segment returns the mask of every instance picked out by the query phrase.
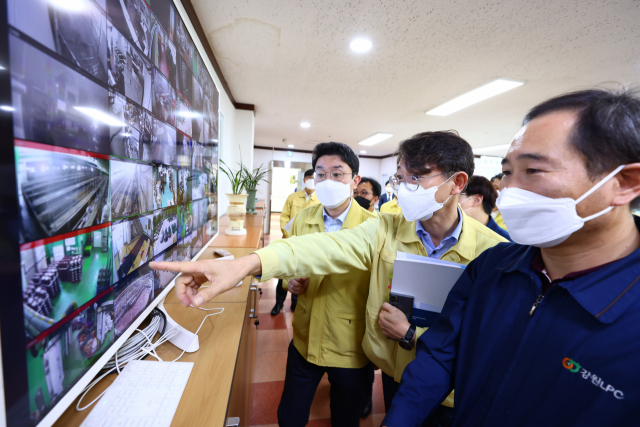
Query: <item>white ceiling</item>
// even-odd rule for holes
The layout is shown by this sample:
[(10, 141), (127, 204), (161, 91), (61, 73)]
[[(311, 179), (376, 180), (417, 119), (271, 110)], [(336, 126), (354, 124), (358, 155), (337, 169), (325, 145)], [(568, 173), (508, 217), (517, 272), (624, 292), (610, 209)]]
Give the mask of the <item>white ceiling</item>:
[[(421, 131), (455, 129), (476, 148), (509, 143), (526, 111), (540, 101), (566, 91), (616, 82), (631, 85), (640, 85), (640, 2), (636, 0), (606, 1), (573, 0), (437, 1), (333, 0), (308, 1), (292, 0), (191, 0), (224, 75), (237, 102), (256, 104), (255, 145), (280, 147), (294, 143), (295, 148), (311, 149), (317, 141), (339, 141), (372, 155), (384, 155), (393, 152), (399, 141)], [(498, 77), (524, 81), (523, 86), (445, 117), (426, 116), (425, 111)], [(363, 54), (353, 53), (347, 45), (356, 36), (365, 36), (373, 42), (373, 50)], [(377, 132), (394, 133), (393, 138), (371, 147), (361, 147), (356, 143)], [(303, 120), (312, 123), (308, 130), (298, 126)]]

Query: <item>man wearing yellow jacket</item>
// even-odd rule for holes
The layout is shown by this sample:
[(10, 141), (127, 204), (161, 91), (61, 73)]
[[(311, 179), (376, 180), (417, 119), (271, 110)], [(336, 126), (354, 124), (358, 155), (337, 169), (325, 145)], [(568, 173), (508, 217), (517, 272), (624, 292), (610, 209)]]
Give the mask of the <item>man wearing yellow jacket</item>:
[[(369, 289), (370, 271), (354, 270), (342, 274), (316, 275), (288, 282), (293, 294), (304, 284), (306, 290), (298, 299), (298, 307), (293, 318), (293, 340), (289, 348), (284, 389), (278, 409), (279, 426), (304, 427), (308, 422), (311, 405), (322, 376), (326, 373), (331, 384), (331, 417), (333, 426), (358, 426), (368, 375), (367, 366), (369, 362), (361, 346), (365, 329), (365, 308)], [(320, 204), (304, 209), (298, 213), (291, 227), (291, 236), (300, 236), (318, 233), (330, 233), (341, 230), (353, 228), (376, 216), (359, 206), (351, 197), (360, 180), (358, 175), (359, 161), (353, 150), (344, 144), (336, 143), (322, 143), (315, 146), (312, 156), (312, 163), (315, 170), (316, 190)]]
[(303, 177), (304, 187), (303, 191), (297, 191), (289, 195), (283, 206), (280, 218), (280, 227), (284, 238), (289, 237), (290, 233), (285, 227), (300, 211), (310, 206), (316, 205), (320, 203), (315, 193), (314, 169), (310, 169), (305, 172)]
[[(288, 196), (283, 207), (280, 218), (280, 226), (283, 234), (283, 238), (289, 237), (290, 233), (290, 226), (289, 222), (294, 219), (299, 212), (307, 207), (317, 205), (320, 203), (317, 198), (315, 192), (314, 172), (312, 168), (305, 172), (303, 179), (304, 185), (304, 190), (295, 192)], [(277, 316), (283, 308), (287, 295), (287, 290), (283, 288), (283, 281), (279, 279), (276, 288), (276, 301), (271, 313), (272, 316)], [(291, 311), (294, 312), (297, 304), (297, 295), (292, 295), (291, 304)]]
[[(372, 272), (366, 311), (366, 329), (363, 345), (365, 353), (373, 363), (382, 369), (386, 406), (390, 405), (405, 367), (415, 356), (414, 342), (425, 329), (411, 327), (404, 314), (387, 303), (396, 252), (401, 251), (463, 264), (467, 264), (485, 250), (506, 240), (465, 214), (458, 207), (459, 197), (474, 169), (473, 149), (453, 131), (422, 133), (402, 142), (398, 151), (398, 172), (394, 180), (402, 214), (380, 214), (377, 219), (368, 221), (352, 230), (291, 238), (274, 244), (247, 257), (227, 262), (178, 263), (174, 265), (162, 263), (151, 267), (176, 271), (196, 272), (176, 283), (178, 298), (186, 305), (199, 306), (221, 292), (230, 289), (247, 274), (262, 274), (263, 280), (275, 277), (295, 277), (328, 274), (343, 274), (357, 269)], [(429, 420), (430, 425), (449, 425), (453, 416), (451, 395)], [(196, 293), (199, 285), (209, 279), (212, 285)], [(403, 341), (407, 350), (386, 337)]]

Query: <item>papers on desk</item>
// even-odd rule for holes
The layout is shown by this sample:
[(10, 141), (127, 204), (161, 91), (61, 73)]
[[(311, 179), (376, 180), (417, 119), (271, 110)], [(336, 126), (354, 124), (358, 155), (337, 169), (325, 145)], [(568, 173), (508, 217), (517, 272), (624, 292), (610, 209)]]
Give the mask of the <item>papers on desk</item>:
[(421, 327), (429, 327), (437, 318), (441, 312), (449, 292), (463, 272), (466, 266), (459, 264), (402, 252), (397, 252), (396, 258), (394, 262), (394, 270), (391, 289), (391, 293), (413, 297), (413, 303), (412, 324)]
[(295, 218), (295, 216), (285, 225), (284, 230), (287, 230), (285, 231), (290, 232), (290, 230)]

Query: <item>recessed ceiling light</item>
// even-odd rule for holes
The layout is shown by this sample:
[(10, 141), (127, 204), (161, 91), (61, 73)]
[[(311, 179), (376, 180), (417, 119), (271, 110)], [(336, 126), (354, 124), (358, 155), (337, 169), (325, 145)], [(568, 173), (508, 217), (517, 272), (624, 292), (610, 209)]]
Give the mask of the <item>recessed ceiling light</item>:
[(372, 146), (393, 136), (393, 134), (379, 132), (359, 142), (359, 145)]
[(77, 107), (76, 105), (75, 109), (92, 118), (96, 120), (111, 126), (125, 126), (125, 123), (124, 123), (105, 113), (99, 110), (93, 108), (87, 107)]
[(300, 125), (302, 128), (308, 128), (310, 127), (310, 123), (308, 122), (301, 122)]
[(6, 106), (2, 105), (4, 106), (0, 106), (0, 109), (4, 111), (12, 112), (16, 109), (10, 106)]
[(366, 154), (366, 150), (360, 150), (361, 155), (362, 154)]
[(500, 79), (498, 79), (455, 98), (433, 109), (426, 112), (427, 115), (446, 116), (453, 113), (482, 101), (515, 88), (525, 84), (522, 82)]
[(474, 153), (482, 153), (491, 152), (495, 151), (506, 150), (510, 147), (510, 143), (506, 144), (504, 144), (492, 146), (476, 148), (472, 149)]
[(294, 145), (293, 144), (289, 144), (288, 147), (289, 148), (294, 148)]
[(352, 40), (349, 45), (352, 51), (360, 53), (369, 51), (372, 47), (372, 43), (370, 40), (362, 38), (357, 38), (353, 40)]

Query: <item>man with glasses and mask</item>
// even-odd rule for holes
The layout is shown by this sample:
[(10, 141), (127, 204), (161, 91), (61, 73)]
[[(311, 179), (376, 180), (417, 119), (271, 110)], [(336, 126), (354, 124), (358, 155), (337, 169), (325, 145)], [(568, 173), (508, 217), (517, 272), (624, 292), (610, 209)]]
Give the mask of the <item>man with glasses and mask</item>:
[[(198, 271), (197, 276), (190, 276), (176, 283), (178, 298), (185, 304), (192, 302), (196, 306), (231, 288), (247, 274), (262, 274), (262, 280), (278, 277), (303, 277), (342, 274), (358, 271), (370, 273), (369, 295), (366, 304), (366, 330), (362, 345), (367, 357), (382, 370), (386, 406), (390, 405), (405, 367), (415, 356), (415, 341), (426, 329), (411, 326), (402, 312), (387, 303), (396, 253), (400, 251), (467, 265), (485, 250), (506, 240), (465, 214), (458, 206), (460, 196), (474, 170), (474, 156), (471, 146), (454, 131), (420, 133), (400, 143), (398, 151), (397, 174), (393, 181), (403, 213), (396, 214), (381, 214), (374, 220), (367, 221), (355, 228), (334, 233), (316, 233), (276, 242), (252, 255), (231, 261), (200, 261), (193, 263), (165, 263), (153, 264), (154, 268), (176, 271)], [(432, 416), (431, 425), (446, 425), (452, 418), (452, 397)], [(211, 286), (196, 292), (205, 276), (211, 279)], [(319, 183), (315, 188), (321, 203), (320, 190)], [(295, 289), (300, 292), (304, 291), (304, 283)]]
[(370, 212), (376, 214), (375, 209), (375, 205), (379, 201), (381, 193), (381, 186), (379, 182), (372, 178), (362, 177), (360, 182), (354, 192), (354, 198), (359, 205)]
[[(348, 272), (333, 274), (316, 274), (310, 271), (303, 275), (283, 275), (289, 279), (288, 290), (294, 294), (298, 294), (298, 306), (293, 319), (293, 339), (289, 348), (284, 389), (278, 409), (279, 426), (304, 427), (308, 422), (311, 405), (322, 377), (326, 372), (331, 386), (330, 401), (332, 426), (358, 426), (369, 377), (368, 360), (362, 347), (365, 325), (365, 308), (369, 289), (370, 271), (354, 269)], [(358, 158), (351, 148), (344, 144), (331, 142), (315, 145), (312, 155), (312, 164), (315, 171), (315, 191), (320, 204), (306, 208), (298, 213), (291, 227), (290, 237), (322, 233), (332, 234), (338, 231), (355, 227), (376, 216), (353, 201), (352, 195), (360, 182)], [(322, 264), (322, 251), (314, 249), (304, 257)]]

